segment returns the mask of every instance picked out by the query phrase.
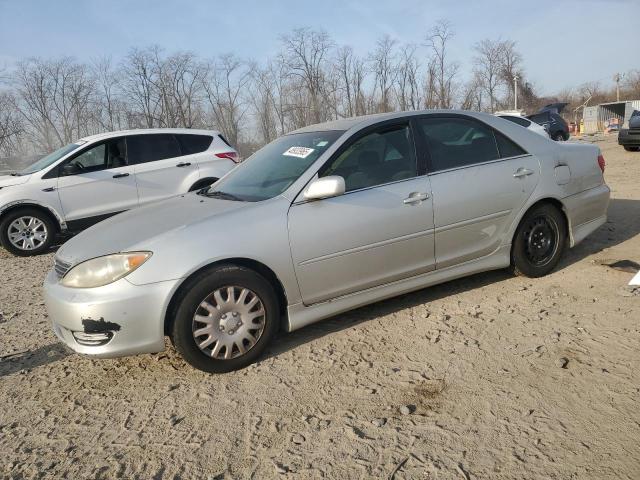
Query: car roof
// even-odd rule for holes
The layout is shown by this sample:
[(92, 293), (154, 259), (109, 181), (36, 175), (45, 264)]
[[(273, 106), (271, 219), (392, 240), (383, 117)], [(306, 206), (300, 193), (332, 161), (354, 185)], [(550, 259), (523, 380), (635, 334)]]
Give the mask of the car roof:
[(168, 133), (181, 134), (189, 134), (210, 135), (215, 136), (219, 134), (219, 131), (215, 130), (189, 129), (185, 128), (155, 128), (151, 129), (137, 129), (123, 130), (108, 132), (87, 136), (77, 140), (79, 142), (90, 142), (127, 135), (150, 134)]
[(434, 115), (438, 114), (461, 115), (473, 117), (480, 119), (489, 118), (494, 116), (486, 113), (463, 110), (423, 110), (417, 111), (394, 112), (374, 114), (340, 119), (306, 126), (288, 133), (289, 134), (294, 134), (312, 132), (336, 130), (341, 131), (345, 131), (355, 127), (365, 127), (377, 123), (381, 121), (414, 116)]

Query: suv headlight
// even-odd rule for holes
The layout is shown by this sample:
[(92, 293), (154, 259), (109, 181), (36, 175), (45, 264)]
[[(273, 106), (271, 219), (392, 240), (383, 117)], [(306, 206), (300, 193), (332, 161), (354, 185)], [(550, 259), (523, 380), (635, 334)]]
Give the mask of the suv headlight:
[(114, 282), (126, 276), (135, 270), (148, 260), (151, 256), (153, 252), (129, 252), (127, 253), (115, 254), (94, 258), (83, 262), (75, 266), (65, 274), (60, 283), (64, 286), (78, 288), (91, 288), (103, 286)]

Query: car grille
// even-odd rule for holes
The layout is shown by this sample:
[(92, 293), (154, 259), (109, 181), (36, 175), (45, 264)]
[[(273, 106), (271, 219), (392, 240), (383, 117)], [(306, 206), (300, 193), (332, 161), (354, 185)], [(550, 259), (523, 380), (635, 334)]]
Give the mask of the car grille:
[(58, 278), (61, 279), (69, 270), (72, 264), (64, 262), (61, 260), (55, 257), (54, 262), (54, 270)]

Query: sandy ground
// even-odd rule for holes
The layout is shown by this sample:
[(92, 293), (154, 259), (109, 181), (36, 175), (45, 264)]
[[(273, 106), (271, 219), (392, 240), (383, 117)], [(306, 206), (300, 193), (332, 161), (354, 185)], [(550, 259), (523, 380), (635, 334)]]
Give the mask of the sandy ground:
[(610, 139), (599, 142), (608, 163), (606, 178), (613, 191), (609, 222), (582, 244), (567, 253), (556, 272), (540, 280), (514, 278), (502, 271), (477, 275), (363, 308), (280, 338), (262, 361), (240, 372), (212, 377), (190, 368), (173, 351), (115, 360), (92, 360), (66, 351), (51, 334), (40, 288), (54, 255), (20, 260), (0, 251), (0, 420), (0, 478), (259, 478), (377, 478), (476, 479), (481, 478), (640, 479), (640, 297), (624, 287), (633, 275), (605, 265), (621, 260), (640, 260), (640, 153), (625, 152)]

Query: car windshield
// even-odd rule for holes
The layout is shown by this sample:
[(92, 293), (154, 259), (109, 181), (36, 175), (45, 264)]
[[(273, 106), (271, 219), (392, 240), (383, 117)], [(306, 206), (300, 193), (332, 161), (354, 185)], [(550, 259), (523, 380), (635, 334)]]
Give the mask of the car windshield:
[(252, 155), (244, 162), (239, 165), (221, 181), (201, 193), (208, 196), (241, 201), (261, 201), (280, 195), (295, 181), (342, 135), (343, 131), (320, 131), (285, 135), (275, 140)]
[(18, 171), (18, 175), (26, 175), (34, 173), (42, 170), (48, 167), (69, 153), (80, 147), (82, 143), (73, 143), (65, 146), (53, 152), (27, 167), (19, 172)]

